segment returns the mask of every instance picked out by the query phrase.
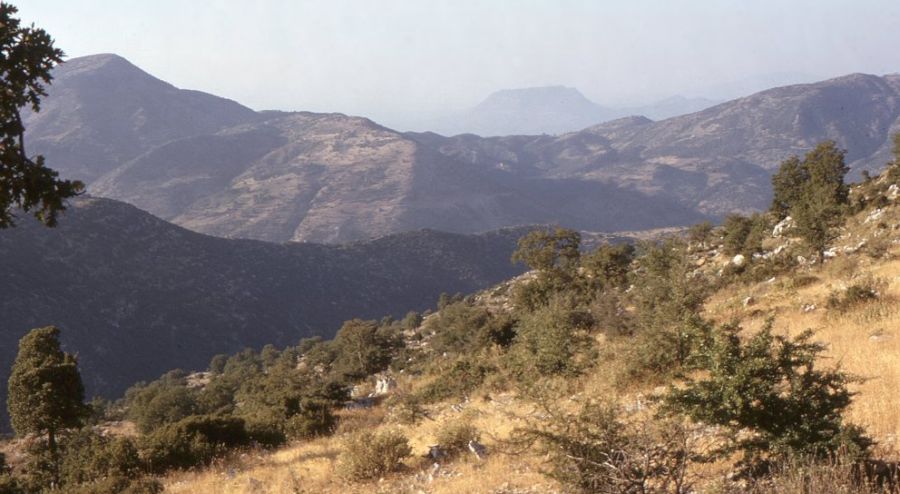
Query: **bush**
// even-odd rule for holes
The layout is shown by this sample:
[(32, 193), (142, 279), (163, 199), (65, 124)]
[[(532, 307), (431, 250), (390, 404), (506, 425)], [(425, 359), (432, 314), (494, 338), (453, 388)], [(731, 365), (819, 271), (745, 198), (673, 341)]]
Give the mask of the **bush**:
[(814, 366), (825, 346), (811, 342), (812, 332), (808, 330), (793, 339), (772, 335), (771, 322), (745, 342), (740, 339), (738, 327), (724, 327), (719, 330), (703, 355), (700, 367), (708, 372), (707, 378), (689, 384), (683, 389), (671, 389), (665, 400), (667, 410), (685, 414), (694, 420), (730, 429), (730, 440), (723, 453), (736, 449), (743, 450), (746, 465), (759, 464), (761, 460), (784, 458), (793, 455), (826, 456), (842, 448), (858, 454), (863, 454), (870, 444), (857, 427), (843, 423), (843, 414), (851, 402), (852, 394), (847, 387), (853, 378), (838, 369), (820, 370)]
[(554, 414), (539, 427), (519, 431), (522, 439), (529, 442), (537, 440), (546, 448), (551, 464), (550, 475), (575, 492), (592, 493), (669, 493), (684, 494), (694, 491), (688, 466), (703, 459), (693, 442), (699, 437), (678, 421), (626, 421), (619, 418), (619, 411), (613, 404), (588, 404), (576, 415)]
[(574, 357), (584, 342), (576, 333), (573, 323), (573, 312), (565, 308), (560, 303), (552, 303), (547, 306), (525, 315), (520, 320), (515, 341), (506, 360), (509, 369), (518, 380), (534, 380), (541, 376), (569, 374), (577, 373), (579, 368)]
[(449, 457), (455, 457), (468, 451), (468, 445), (470, 441), (478, 441), (480, 438), (479, 430), (469, 423), (461, 421), (445, 423), (438, 431), (436, 437), (436, 441)]
[(388, 473), (397, 471), (402, 468), (402, 460), (410, 455), (412, 451), (405, 436), (398, 432), (392, 431), (385, 431), (380, 433), (362, 432), (351, 436), (346, 442), (338, 461), (338, 470), (340, 475), (350, 480), (357, 481), (376, 479)]
[(62, 445), (63, 455), (60, 471), (60, 477), (63, 485), (75, 485), (88, 483), (100, 478), (113, 477), (127, 480), (138, 477), (142, 472), (143, 464), (139, 457), (138, 450), (131, 439), (123, 437), (112, 438), (100, 435), (89, 429), (85, 429), (68, 436)]
[(250, 438), (246, 430), (244, 420), (232, 417), (192, 416), (174, 424), (168, 425), (144, 437), (141, 446), (141, 452), (152, 472), (161, 473), (171, 469), (186, 468), (208, 464), (217, 456), (221, 455), (231, 448), (248, 444)]
[(419, 391), (419, 397), (426, 402), (436, 402), (455, 397), (462, 398), (482, 384), (489, 373), (493, 372), (493, 368), (480, 363), (476, 363), (468, 359), (461, 359), (454, 362), (449, 369)]
[(330, 404), (324, 401), (311, 398), (305, 398), (300, 401), (299, 411), (287, 418), (284, 427), (285, 432), (289, 438), (310, 438), (329, 434), (334, 431), (337, 421), (333, 413)]
[(880, 289), (883, 288), (884, 283), (874, 279), (866, 279), (850, 286), (846, 290), (840, 291), (834, 291), (829, 295), (826, 305), (828, 309), (832, 309), (839, 312), (843, 312), (853, 307), (869, 301), (875, 300), (879, 297)]

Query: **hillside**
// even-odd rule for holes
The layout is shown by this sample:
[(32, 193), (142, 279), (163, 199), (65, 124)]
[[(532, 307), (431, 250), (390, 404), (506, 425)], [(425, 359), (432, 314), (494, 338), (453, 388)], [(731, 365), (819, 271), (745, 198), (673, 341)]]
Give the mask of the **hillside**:
[[(165, 480), (166, 490), (188, 493), (241, 492), (251, 488), (271, 493), (302, 489), (320, 492), (538, 493), (595, 491), (560, 479), (591, 479), (576, 453), (601, 456), (608, 439), (635, 429), (654, 438), (645, 449), (630, 450), (642, 461), (655, 462), (672, 447), (708, 448), (725, 438), (721, 428), (696, 423), (684, 436), (652, 436), (665, 420), (654, 414), (659, 399), (672, 392), (671, 382), (683, 387), (704, 376), (702, 372), (671, 373), (671, 369), (635, 380), (633, 356), (654, 353), (639, 333), (617, 333), (611, 324), (617, 319), (640, 316), (640, 295), (613, 319), (599, 305), (588, 306), (593, 326), (584, 333), (574, 329), (571, 336), (594, 350), (571, 350), (575, 372), (535, 378), (539, 384), (515, 381), (516, 343), (507, 348), (445, 354), (428, 347), (452, 348), (453, 319), (461, 307), (449, 307), (427, 318), (421, 326), (405, 333), (408, 343), (431, 359), (402, 373), (390, 372), (397, 385), (368, 407), (353, 407), (339, 412), (339, 426), (334, 436), (298, 441), (280, 450), (255, 457), (240, 456), (203, 471), (171, 473)], [(701, 316), (727, 333), (728, 324), (739, 324), (741, 341), (751, 340), (774, 317), (774, 335), (791, 339), (814, 327), (814, 338), (826, 349), (816, 362), (817, 370), (836, 366), (864, 380), (850, 384), (855, 396), (845, 419), (863, 427), (879, 445), (872, 465), (897, 468), (880, 460), (896, 460), (896, 443), (900, 428), (896, 387), (900, 381), (896, 327), (900, 324), (900, 236), (900, 194), (882, 182), (854, 188), (854, 197), (867, 197), (868, 207), (848, 217), (821, 263), (793, 257), (804, 251), (793, 229), (779, 228), (762, 239), (762, 252), (740, 267), (724, 250), (725, 231), (719, 229), (703, 240), (687, 243), (688, 274), (697, 286), (709, 282), (713, 288), (700, 308)], [(730, 455), (711, 462), (692, 465), (682, 479), (691, 490), (676, 491), (659, 483), (668, 478), (665, 467), (657, 463), (659, 477), (647, 484), (647, 492), (816, 493), (886, 493), (875, 486), (854, 485), (852, 465), (839, 458), (814, 465), (792, 463), (756, 484), (739, 475)], [(365, 481), (347, 481), (345, 476), (348, 437), (371, 431), (397, 431), (409, 440), (413, 452), (396, 471)], [(495, 315), (520, 310), (520, 332), (527, 328), (527, 311), (510, 305), (518, 287), (534, 282), (535, 277), (523, 277), (470, 297), (469, 310), (486, 307)], [(475, 428), (488, 454), (482, 459), (465, 450), (455, 457), (429, 457), (449, 430), (461, 431), (459, 423)], [(497, 373), (464, 392), (442, 399), (427, 399), (434, 390), (457, 389), (453, 381), (460, 363), (474, 358)], [(583, 423), (575, 411), (614, 399), (621, 425), (608, 434), (602, 422)], [(560, 457), (553, 447), (523, 440), (522, 431), (570, 434), (569, 455)], [(358, 386), (365, 394), (385, 378), (380, 375), (367, 378)], [(855, 288), (875, 286), (878, 290), (856, 299), (849, 295)], [(619, 467), (622, 458), (613, 456), (609, 460)], [(593, 359), (579, 368), (579, 358)], [(793, 410), (779, 409), (773, 412), (786, 415)], [(408, 418), (415, 409), (421, 418)], [(571, 477), (548, 477), (547, 472)], [(568, 470), (558, 470), (561, 461)]]
[[(129, 205), (106, 199), (85, 198), (77, 199), (53, 230), (27, 220), (0, 235), (0, 313), (4, 314), (0, 335), (5, 342), (15, 342), (31, 328), (55, 324), (62, 329), (66, 346), (77, 350), (89, 395), (117, 396), (129, 385), (175, 367), (204, 368), (212, 355), (267, 344), (287, 345), (314, 334), (330, 338), (344, 320), (353, 317), (378, 318), (431, 307), (441, 292), (469, 292), (495, 283), (521, 271), (508, 260), (522, 231), (511, 230), (468, 236), (421, 230), (343, 246), (308, 244), (272, 244), (255, 241), (221, 239), (198, 234), (167, 223)], [(10, 343), (0, 349), (0, 378), (5, 382), (17, 347)]]
[(123, 58), (111, 53), (71, 59), (53, 70), (54, 82), (50, 87), (52, 97), (43, 98), (39, 114), (28, 109), (22, 114), (29, 145), (68, 177), (88, 183), (154, 147), (178, 138), (207, 133), (259, 118), (255, 112), (233, 101), (196, 91), (179, 89), (144, 72)]
[(253, 112), (233, 102), (194, 91), (180, 90), (150, 76), (117, 56), (100, 55), (70, 60), (59, 68), (42, 112), (25, 118), (31, 152), (47, 154), (48, 162), (65, 176), (86, 179), (91, 193), (125, 201), (182, 226), (212, 235), (276, 241), (344, 242), (421, 228), (470, 233), (526, 224), (555, 223), (590, 231), (634, 230), (684, 225), (731, 212), (764, 208), (768, 203), (769, 176), (780, 161), (824, 139), (833, 139), (846, 148), (855, 171), (876, 168), (888, 160), (888, 134), (900, 128), (899, 77), (858, 74), (816, 83), (776, 88), (693, 113), (656, 122), (640, 117), (628, 117), (559, 136), (445, 137), (431, 133), (399, 133), (363, 118), (333, 114)]

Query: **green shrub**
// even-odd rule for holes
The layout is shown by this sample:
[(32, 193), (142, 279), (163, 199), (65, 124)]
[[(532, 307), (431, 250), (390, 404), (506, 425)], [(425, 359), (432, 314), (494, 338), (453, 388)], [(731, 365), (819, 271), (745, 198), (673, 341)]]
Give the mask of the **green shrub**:
[(793, 339), (773, 335), (770, 322), (763, 330), (743, 342), (738, 335), (740, 327), (721, 327), (703, 355), (700, 367), (708, 372), (707, 376), (681, 389), (672, 388), (665, 400), (667, 410), (685, 414), (696, 421), (723, 427), (730, 431), (730, 442), (721, 450), (728, 453), (732, 448), (743, 450), (746, 464), (751, 465), (773, 458), (785, 458), (791, 455), (827, 456), (840, 449), (848, 449), (860, 454), (872, 443), (862, 435), (860, 428), (843, 423), (843, 414), (851, 402), (852, 394), (847, 387), (853, 377), (837, 369), (819, 370), (815, 365), (825, 346), (811, 342), (812, 332), (807, 331)]
[(436, 434), (436, 441), (449, 457), (453, 458), (462, 454), (468, 451), (468, 445), (470, 441), (479, 441), (480, 435), (478, 429), (469, 423), (464, 421), (454, 421), (443, 424)]
[(395, 431), (387, 431), (376, 433), (366, 431), (352, 435), (345, 443), (338, 460), (338, 471), (341, 476), (353, 481), (362, 481), (376, 479), (388, 473), (397, 471), (402, 468), (402, 460), (410, 455), (412, 451), (405, 436)]
[(243, 419), (228, 417), (202, 416), (191, 416), (179, 422), (165, 426), (142, 438), (141, 452), (150, 470), (155, 473), (162, 473), (171, 469), (188, 468), (201, 465), (205, 465), (231, 448), (248, 444), (250, 439)]
[(520, 318), (516, 339), (506, 359), (507, 367), (518, 380), (535, 380), (541, 376), (560, 375), (570, 375), (579, 372), (579, 366), (574, 358), (585, 342), (577, 333), (573, 323), (580, 321), (579, 317), (559, 303), (552, 303)]
[(482, 384), (488, 374), (494, 371), (492, 367), (469, 359), (463, 358), (454, 362), (449, 369), (442, 373), (435, 379), (420, 390), (418, 395), (424, 402), (435, 402), (453, 398), (462, 398)]
[(337, 420), (333, 413), (330, 404), (324, 401), (311, 398), (305, 398), (300, 401), (299, 410), (287, 418), (284, 425), (284, 431), (289, 438), (310, 438), (329, 434), (333, 432), (336, 426)]
[(536, 440), (546, 449), (551, 467), (549, 474), (574, 492), (591, 493), (667, 493), (686, 494), (693, 491), (694, 476), (688, 467), (703, 459), (694, 443), (695, 434), (679, 421), (622, 420), (619, 416), (619, 410), (614, 404), (587, 404), (577, 415), (554, 413), (538, 426), (518, 431), (521, 440), (532, 442)]
[(884, 283), (874, 279), (866, 279), (850, 286), (845, 290), (837, 290), (830, 293), (826, 303), (827, 308), (842, 312), (861, 304), (871, 301), (876, 300), (879, 296), (880, 291), (883, 287)]

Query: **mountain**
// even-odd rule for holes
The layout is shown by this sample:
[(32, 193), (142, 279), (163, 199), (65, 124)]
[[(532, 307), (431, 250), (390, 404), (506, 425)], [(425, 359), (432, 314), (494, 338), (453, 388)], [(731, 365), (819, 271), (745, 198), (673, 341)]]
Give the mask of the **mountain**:
[(575, 88), (560, 86), (541, 87), (501, 90), (493, 93), (476, 106), (466, 111), (428, 119), (405, 125), (416, 130), (431, 131), (446, 135), (473, 134), (481, 136), (534, 135), (559, 135), (628, 116), (644, 116), (655, 120), (664, 119), (702, 110), (721, 102), (704, 98), (675, 96), (645, 105), (626, 107), (600, 105), (591, 101)]
[(25, 111), (23, 115), (30, 150), (39, 150), (56, 169), (63, 170), (68, 178), (89, 182), (157, 145), (182, 137), (212, 132), (259, 118), (254, 111), (230, 100), (200, 92), (179, 89), (148, 74), (121, 57), (110, 53), (70, 59), (53, 70), (54, 81), (49, 88), (50, 96), (43, 99), (40, 112)]
[[(230, 101), (169, 86), (113, 55), (74, 59), (59, 67), (43, 113), (27, 117), (29, 151), (47, 153), (49, 163), (64, 175), (88, 179), (91, 194), (126, 201), (181, 226), (217, 236), (275, 241), (347, 242), (427, 227), (464, 234), (517, 225), (554, 223), (590, 231), (638, 230), (688, 224), (734, 211), (751, 211), (768, 206), (771, 173), (788, 155), (806, 152), (822, 139), (833, 139), (846, 149), (854, 171), (879, 168), (889, 157), (889, 135), (900, 129), (900, 76), (851, 75), (816, 83), (775, 88), (689, 114), (658, 121), (630, 116), (560, 135), (521, 135), (484, 138), (469, 134), (446, 137), (433, 133), (397, 132), (362, 117), (302, 112), (253, 112)], [(572, 114), (590, 115), (592, 104), (573, 88), (544, 89), (502, 92), (486, 101), (482, 108), (568, 108)]]
[(575, 88), (560, 86), (541, 87), (501, 90), (493, 93), (472, 109), (458, 114), (450, 115), (428, 122), (429, 130), (448, 135), (468, 133), (484, 136), (558, 134), (574, 131), (622, 116), (619, 111), (603, 107), (589, 100)]
[(724, 101), (716, 100), (700, 97), (687, 97), (678, 95), (660, 100), (647, 105), (617, 109), (620, 117), (635, 115), (643, 116), (653, 120), (661, 120), (697, 112), (706, 109)]
[(508, 260), (523, 229), (468, 236), (424, 230), (341, 246), (296, 243), (280, 245), (256, 241), (222, 239), (195, 233), (170, 224), (129, 205), (107, 199), (81, 198), (76, 199), (55, 228), (49, 229), (23, 217), (17, 227), (0, 232), (0, 340), (0, 382), (5, 382), (16, 351), (15, 342), (31, 328), (49, 325), (60, 326), (64, 344), (77, 350), (88, 393), (115, 396), (135, 381), (155, 377), (169, 368), (204, 368), (213, 354), (268, 344), (295, 344), (300, 338), (315, 335), (331, 337), (343, 321), (354, 317), (377, 318), (430, 308), (442, 291), (470, 293), (522, 272)]
[(560, 136), (518, 136), (475, 139), (468, 136), (442, 138), (432, 144), (444, 154), (484, 167), (493, 166), (499, 162), (541, 177), (589, 182), (598, 181), (637, 190), (656, 198), (665, 198), (709, 215), (720, 216), (729, 212), (757, 210), (767, 207), (770, 196), (770, 176), (783, 160), (792, 154), (803, 154), (824, 139), (832, 139), (848, 151), (847, 159), (854, 171), (880, 169), (890, 157), (890, 136), (900, 130), (900, 75), (877, 76), (860, 73), (826, 81), (776, 88), (714, 106), (699, 112), (656, 122), (640, 117), (624, 118)]

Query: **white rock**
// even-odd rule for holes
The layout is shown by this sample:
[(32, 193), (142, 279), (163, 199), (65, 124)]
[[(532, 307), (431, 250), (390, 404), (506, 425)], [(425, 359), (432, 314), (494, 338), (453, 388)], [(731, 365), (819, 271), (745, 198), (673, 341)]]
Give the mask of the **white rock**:
[(900, 198), (900, 188), (897, 184), (893, 184), (888, 188), (887, 193), (887, 198), (891, 200), (896, 200), (899, 196)]
[(746, 263), (746, 259), (744, 255), (740, 254), (734, 256), (731, 262), (734, 266), (740, 267), (744, 265)]
[(830, 248), (822, 253), (823, 257), (827, 259), (829, 258), (833, 258), (837, 257), (837, 252), (836, 248)]
[(773, 229), (772, 236), (775, 237), (780, 237), (788, 230), (794, 227), (794, 222), (791, 216), (787, 216), (777, 224), (775, 226)]
[(879, 219), (884, 215), (884, 211), (882, 208), (878, 208), (872, 212), (865, 218), (864, 223), (868, 223)]

